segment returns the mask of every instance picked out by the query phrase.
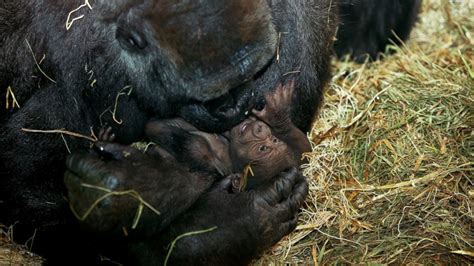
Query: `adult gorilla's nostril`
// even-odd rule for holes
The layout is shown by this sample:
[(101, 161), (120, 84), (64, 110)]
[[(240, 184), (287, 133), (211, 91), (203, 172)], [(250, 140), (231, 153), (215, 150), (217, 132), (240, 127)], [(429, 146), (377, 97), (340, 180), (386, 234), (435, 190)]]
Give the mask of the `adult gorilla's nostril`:
[(148, 43), (144, 36), (139, 32), (131, 29), (126, 29), (120, 26), (117, 30), (116, 34), (116, 38), (124, 49), (130, 50), (143, 49), (147, 47)]

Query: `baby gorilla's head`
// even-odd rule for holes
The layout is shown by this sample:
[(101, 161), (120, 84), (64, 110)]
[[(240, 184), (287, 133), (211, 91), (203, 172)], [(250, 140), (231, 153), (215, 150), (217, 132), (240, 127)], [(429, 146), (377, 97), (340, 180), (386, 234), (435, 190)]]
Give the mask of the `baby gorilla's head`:
[(297, 166), (297, 162), (294, 154), (288, 145), (273, 135), (270, 127), (265, 123), (253, 117), (249, 117), (230, 131), (230, 151), (233, 169), (234, 172), (242, 172), (247, 165), (250, 165), (256, 178), (251, 178), (248, 180), (247, 187), (250, 188), (258, 185), (272, 178), (284, 170), (290, 167)]

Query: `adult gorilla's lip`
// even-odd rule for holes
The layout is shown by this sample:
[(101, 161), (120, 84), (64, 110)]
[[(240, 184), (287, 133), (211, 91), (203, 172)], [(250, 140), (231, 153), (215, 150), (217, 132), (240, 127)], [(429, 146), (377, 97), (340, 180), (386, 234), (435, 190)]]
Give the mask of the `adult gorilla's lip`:
[(250, 81), (244, 82), (232, 88), (221, 96), (214, 99), (208, 100), (210, 101), (201, 102), (206, 109), (216, 117), (231, 117), (232, 111), (239, 111), (239, 106), (242, 106), (243, 95), (251, 95), (252, 100), (247, 98), (244, 105), (253, 106), (256, 102), (256, 98), (254, 96), (255, 81), (257, 80), (265, 74), (274, 60), (273, 57), (269, 62), (256, 72)]
[(203, 101), (192, 100), (187, 104), (180, 108), (179, 115), (188, 121), (192, 121), (192, 124), (204, 131), (215, 132), (223, 132), (229, 130), (233, 132), (234, 136), (238, 137), (239, 133), (238, 125), (247, 118), (252, 109), (259, 109), (263, 108), (263, 98), (261, 94), (264, 87), (273, 86), (272, 84), (277, 82), (271, 72), (275, 63), (274, 57), (271, 57), (268, 63), (264, 65), (255, 72), (249, 81), (245, 82), (242, 80), (237, 84), (219, 97), (211, 100)]

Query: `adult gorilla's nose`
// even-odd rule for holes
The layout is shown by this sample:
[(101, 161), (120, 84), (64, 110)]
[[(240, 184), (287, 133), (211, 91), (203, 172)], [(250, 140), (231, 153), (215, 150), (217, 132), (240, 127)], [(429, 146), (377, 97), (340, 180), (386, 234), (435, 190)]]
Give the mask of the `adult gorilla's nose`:
[(243, 83), (250, 80), (271, 61), (275, 54), (277, 42), (277, 35), (272, 20), (271, 11), (266, 0), (204, 0), (196, 1), (184, 0), (180, 1), (172, 0), (160, 0), (155, 2), (151, 16), (151, 20), (159, 45), (172, 67), (175, 78), (179, 80), (174, 85), (185, 93), (188, 98), (200, 101), (206, 101), (217, 98)]

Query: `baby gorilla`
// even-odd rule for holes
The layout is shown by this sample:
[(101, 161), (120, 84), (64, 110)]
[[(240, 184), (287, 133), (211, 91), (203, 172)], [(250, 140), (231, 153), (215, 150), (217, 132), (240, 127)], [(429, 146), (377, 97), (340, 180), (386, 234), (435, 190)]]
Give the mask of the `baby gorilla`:
[(149, 122), (146, 126), (146, 133), (150, 140), (158, 145), (151, 147), (151, 151), (185, 164), (193, 170), (206, 172), (226, 177), (231, 175), (232, 183), (232, 190), (236, 192), (245, 189), (252, 189), (264, 183), (282, 171), (291, 167), (298, 166), (302, 163), (301, 154), (311, 150), (310, 144), (305, 134), (295, 126), (291, 120), (291, 104), (295, 83), (291, 81), (287, 84), (278, 86), (274, 92), (268, 92), (265, 96), (266, 105), (261, 111), (253, 110), (253, 115), (223, 134), (213, 134), (200, 131), (196, 128), (182, 119), (157, 120)]

